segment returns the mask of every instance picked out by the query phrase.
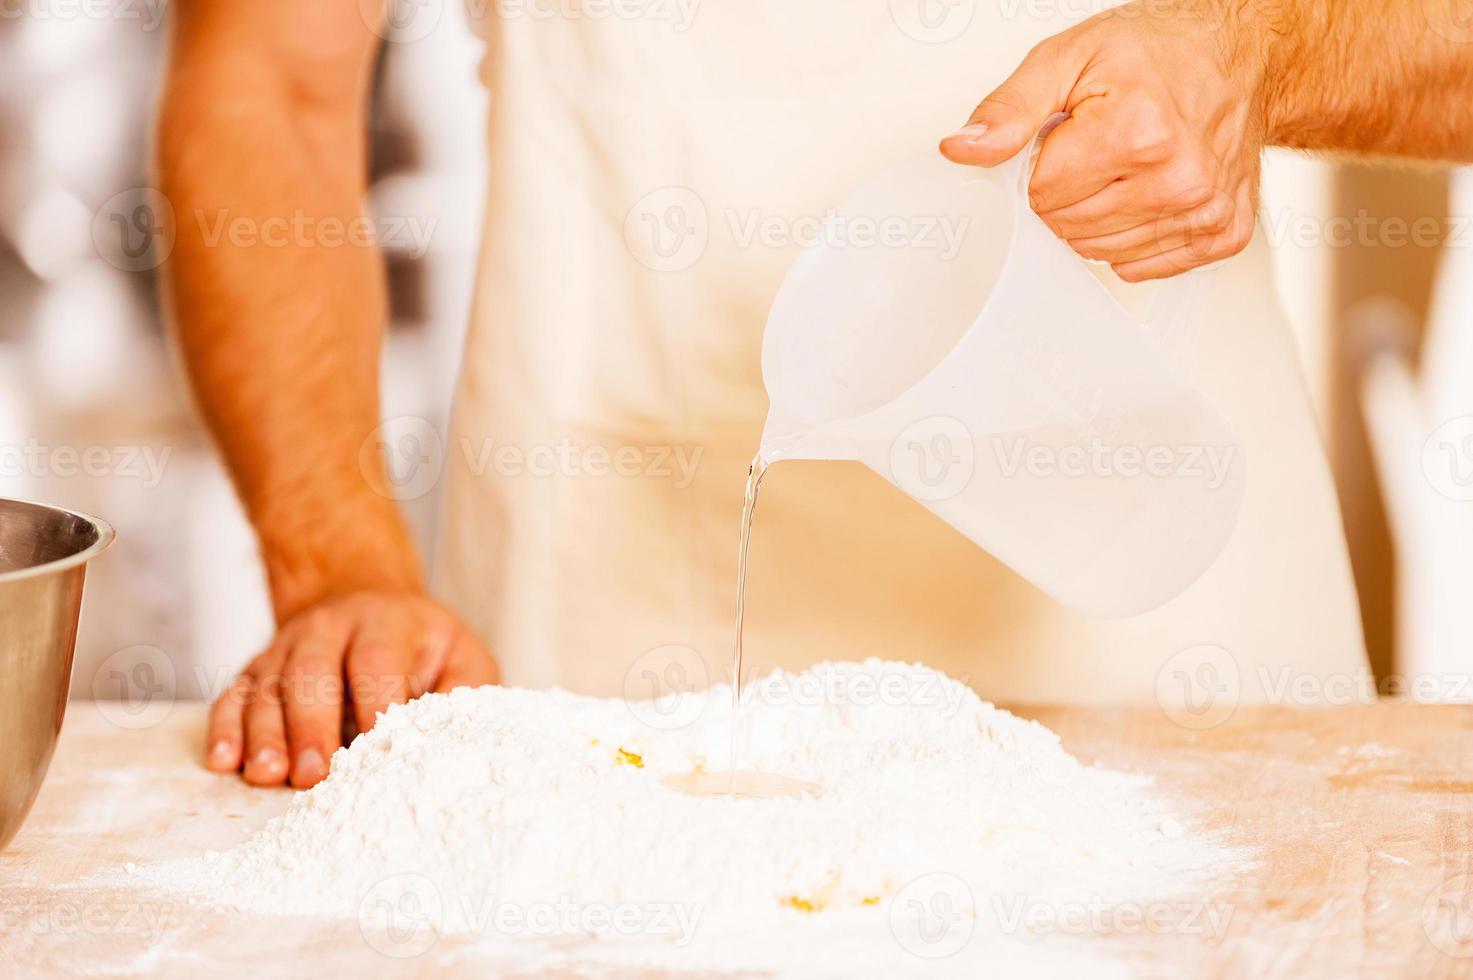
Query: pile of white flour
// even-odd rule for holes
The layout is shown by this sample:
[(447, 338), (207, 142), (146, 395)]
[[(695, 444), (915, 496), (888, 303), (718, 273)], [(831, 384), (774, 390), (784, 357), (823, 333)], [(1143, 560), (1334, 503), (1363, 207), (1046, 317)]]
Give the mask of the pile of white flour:
[(1079, 765), (1048, 730), (980, 701), (968, 688), (927, 668), (874, 660), (771, 675), (743, 693), (741, 765), (818, 783), (816, 798), (767, 800), (687, 796), (661, 785), (662, 776), (729, 766), (732, 711), (728, 687), (641, 703), (492, 687), (429, 696), (390, 710), (371, 731), (334, 755), (328, 780), (295, 798), (287, 812), (234, 851), (138, 869), (137, 878), (234, 910), (358, 919), (366, 941), (388, 955), (415, 956), (454, 934), (500, 945), (532, 965), (589, 964), (678, 969), (893, 975), (927, 967), (973, 975), (982, 967), (1072, 969), (1093, 934), (1120, 932), (1126, 912), (1178, 915), (1177, 930), (1225, 928), (1203, 904), (1206, 878), (1233, 860), (1232, 852), (1183, 828), (1146, 779)]

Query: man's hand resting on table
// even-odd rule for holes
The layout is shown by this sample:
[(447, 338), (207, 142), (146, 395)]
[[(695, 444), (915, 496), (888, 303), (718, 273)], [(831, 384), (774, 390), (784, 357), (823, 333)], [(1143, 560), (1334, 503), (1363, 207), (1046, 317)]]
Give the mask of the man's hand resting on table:
[(450, 611), (422, 595), (362, 592), (323, 602), (300, 613), (283, 625), (270, 647), (251, 662), (212, 707), (208, 731), (207, 766), (216, 771), (242, 770), (251, 784), (308, 787), (326, 777), (330, 755), (341, 743), (346, 709), (359, 731), (370, 730), (378, 712), (427, 692), (496, 683), (499, 670), (489, 652)]
[[(163, 281), (178, 341), (201, 412), (224, 457), (260, 545), (279, 630), (270, 647), (253, 661), (214, 706), (204, 752), (210, 769), (241, 772), (251, 784), (311, 786), (323, 778), (347, 717), (367, 731), (379, 710), (426, 692), (497, 681), (497, 668), (489, 653), (450, 611), (426, 597), (417, 555), (380, 456), (379, 369), (388, 316), (383, 258), (370, 241), (329, 242), (295, 234), (281, 247), (255, 239), (209, 238), (201, 222), (180, 220)], [(384, 28), (354, 2), (297, 3), (292, 0), (190, 0), (173, 11), (168, 67), (160, 102), (157, 159), (161, 190), (179, 215), (223, 213), (262, 228), (293, 214), (352, 228), (367, 215), (368, 105)]]

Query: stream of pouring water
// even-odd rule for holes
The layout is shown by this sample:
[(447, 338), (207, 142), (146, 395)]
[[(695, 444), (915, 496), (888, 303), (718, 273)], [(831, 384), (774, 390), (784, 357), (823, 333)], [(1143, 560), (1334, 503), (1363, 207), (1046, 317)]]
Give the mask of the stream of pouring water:
[(741, 682), (742, 678), (745, 601), (748, 561), (753, 520), (759, 491), (768, 463), (760, 453), (752, 460), (746, 483), (739, 536), (735, 625), (731, 680), (732, 698), (730, 768), (727, 772), (697, 771), (667, 778), (664, 783), (680, 791), (701, 796), (727, 796), (768, 799), (814, 795), (822, 789), (818, 784), (776, 774), (740, 768), (737, 755)]
[[(739, 703), (738, 696), (742, 679), (743, 633), (748, 559), (752, 527), (756, 504), (762, 481), (768, 465), (760, 453), (751, 462), (745, 488), (740, 528), (737, 570), (737, 589), (732, 673), (733, 713), (734, 721)], [(735, 751), (735, 724), (733, 724), (733, 748), (732, 765), (736, 766)]]

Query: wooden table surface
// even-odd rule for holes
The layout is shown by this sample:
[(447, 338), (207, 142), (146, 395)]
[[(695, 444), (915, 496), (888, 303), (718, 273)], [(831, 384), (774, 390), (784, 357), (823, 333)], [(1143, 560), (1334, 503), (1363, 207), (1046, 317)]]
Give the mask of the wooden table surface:
[[(1230, 915), (1226, 938), (1218, 943), (1197, 935), (1102, 935), (1074, 940), (1139, 976), (1473, 976), (1473, 708), (1381, 704), (1327, 709), (1243, 708), (1225, 723), (1203, 732), (1180, 727), (1158, 709), (1017, 708), (1055, 730), (1075, 756), (1123, 770), (1154, 773), (1190, 821), (1222, 830), (1230, 841), (1257, 852), (1258, 864), (1221, 883), (1209, 901)], [(434, 976), (488, 967), (476, 944), (447, 937), (413, 960), (387, 959), (374, 951), (352, 923), (228, 915), (172, 897), (78, 883), (99, 870), (230, 847), (286, 806), (290, 792), (258, 790), (203, 770), (198, 762), (205, 709), (198, 704), (172, 704), (163, 718), (132, 719), (120, 707), (73, 703), (47, 783), (23, 831), (0, 857), (0, 977), (53, 975), (166, 976), (295, 975)]]

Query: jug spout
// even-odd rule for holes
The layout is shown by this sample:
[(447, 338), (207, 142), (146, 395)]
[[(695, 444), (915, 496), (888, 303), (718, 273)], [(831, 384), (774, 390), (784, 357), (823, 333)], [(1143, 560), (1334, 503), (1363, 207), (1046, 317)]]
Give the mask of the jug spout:
[(854, 444), (835, 426), (824, 426), (809, 428), (787, 425), (770, 419), (762, 434), (758, 456), (768, 465), (783, 460), (799, 459), (812, 460), (849, 460), (857, 458)]

